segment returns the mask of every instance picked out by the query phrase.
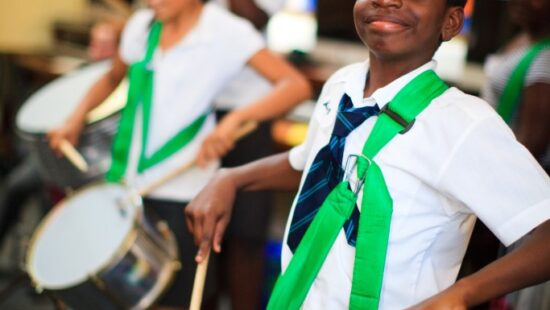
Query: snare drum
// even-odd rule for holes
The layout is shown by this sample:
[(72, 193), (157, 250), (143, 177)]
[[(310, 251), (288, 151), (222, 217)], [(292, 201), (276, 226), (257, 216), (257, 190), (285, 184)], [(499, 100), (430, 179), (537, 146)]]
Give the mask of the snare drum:
[(19, 134), (39, 160), (40, 171), (45, 181), (61, 188), (76, 188), (102, 177), (109, 167), (111, 159), (111, 145), (113, 137), (118, 128), (119, 112), (126, 102), (127, 92), (127, 82), (125, 81), (100, 105), (87, 115), (87, 125), (82, 132), (77, 149), (82, 155), (88, 164), (89, 168), (88, 172), (82, 173), (65, 158), (56, 156), (49, 146), (46, 135), (49, 130), (61, 126), (73, 111), (93, 84), (109, 69), (111, 63), (107, 61), (90, 65), (53, 81), (35, 93), (24, 103), (17, 115), (16, 123)]
[(177, 257), (177, 247), (174, 236), (164, 222), (144, 217), (140, 197), (123, 185), (106, 183), (86, 187), (57, 205), (44, 219), (33, 234), (26, 256), (26, 269), (37, 291), (46, 290), (53, 293), (73, 309), (143, 309), (149, 307), (169, 285), (174, 274), (180, 267)]

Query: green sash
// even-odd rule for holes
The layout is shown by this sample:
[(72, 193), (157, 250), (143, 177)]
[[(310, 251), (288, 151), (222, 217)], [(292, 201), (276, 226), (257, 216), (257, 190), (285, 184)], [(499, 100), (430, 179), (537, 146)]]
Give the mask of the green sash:
[(135, 122), (135, 115), (139, 105), (143, 104), (142, 146), (138, 166), (138, 172), (140, 173), (166, 159), (187, 145), (196, 136), (206, 119), (208, 112), (200, 116), (189, 125), (180, 131), (149, 157), (146, 154), (152, 106), (154, 73), (148, 66), (153, 56), (159, 41), (163, 25), (159, 22), (153, 22), (148, 39), (146, 54), (143, 60), (130, 66), (129, 71), (129, 86), (127, 103), (122, 113), (118, 131), (112, 149), (112, 163), (110, 168), (106, 175), (107, 180), (113, 182), (117, 182), (122, 179), (127, 168), (133, 129)]
[(537, 55), (545, 49), (550, 47), (550, 38), (547, 38), (533, 45), (519, 62), (517, 66), (512, 73), (499, 99), (497, 107), (497, 113), (508, 123), (510, 123), (513, 115), (517, 108), (520, 102), (520, 98), (525, 81), (526, 76), (531, 64)]
[[(419, 75), (403, 88), (388, 105), (383, 108), (363, 148), (362, 154), (358, 157), (357, 174), (359, 179), (365, 181), (360, 215), (350, 302), (350, 309), (378, 309), (389, 236), (393, 202), (387, 188), (382, 172), (374, 160), (379, 151), (399, 133), (404, 133), (411, 127), (417, 115), (423, 111), (433, 99), (442, 94), (448, 87), (437, 75), (434, 71), (430, 70)], [(343, 181), (334, 188), (328, 196), (304, 236), (286, 270), (277, 281), (268, 305), (269, 310), (290, 309), (299, 309), (303, 303), (310, 288), (345, 222), (350, 216), (355, 206), (357, 197), (351, 189), (348, 181)]]

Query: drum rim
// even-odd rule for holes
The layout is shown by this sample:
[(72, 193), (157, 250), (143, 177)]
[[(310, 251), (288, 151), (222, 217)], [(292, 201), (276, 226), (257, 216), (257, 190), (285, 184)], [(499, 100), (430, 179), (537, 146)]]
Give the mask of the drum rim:
[(113, 264), (113, 260), (117, 262), (122, 259), (131, 247), (138, 236), (137, 225), (141, 219), (142, 212), (135, 212), (131, 227), (117, 249), (104, 263), (99, 265), (94, 272), (88, 274), (74, 281), (61, 285), (41, 285), (40, 282), (32, 265), (35, 249), (36, 242), (43, 233), (46, 228), (65, 204), (78, 194), (99, 187), (109, 185), (115, 185), (123, 188), (132, 195), (136, 195), (139, 199), (136, 206), (142, 210), (143, 204), (141, 197), (126, 185), (119, 183), (110, 183), (102, 181), (98, 181), (87, 185), (77, 191), (72, 195), (65, 198), (56, 204), (52, 209), (43, 219), (35, 229), (29, 240), (28, 247), (26, 252), (24, 265), (27, 273), (29, 276), (34, 287), (40, 290), (44, 289), (53, 291), (58, 290), (70, 289), (88, 280), (92, 280), (94, 276), (98, 275), (107, 270)]
[(149, 292), (145, 294), (137, 305), (136, 304), (137, 309), (144, 308), (142, 309), (147, 309), (157, 302), (161, 296), (165, 294), (167, 290), (175, 279), (176, 274), (181, 268), (181, 263), (178, 257), (171, 262), (165, 266), (161, 272), (157, 282), (155, 286)]

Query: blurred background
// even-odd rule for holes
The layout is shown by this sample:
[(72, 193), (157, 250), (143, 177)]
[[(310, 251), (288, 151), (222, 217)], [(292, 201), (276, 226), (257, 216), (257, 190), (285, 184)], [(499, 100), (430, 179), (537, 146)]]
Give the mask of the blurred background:
[[(89, 48), (91, 29), (97, 22), (124, 20), (136, 5), (123, 0), (0, 0), (0, 191), (7, 181), (7, 176), (23, 159), (28, 150), (18, 135), (17, 114), (31, 95), (56, 79), (96, 61), (90, 54)], [(325, 81), (339, 67), (367, 59), (367, 51), (356, 35), (352, 17), (353, 0), (288, 0), (283, 10), (272, 16), (265, 30), (269, 48), (290, 60), (311, 82), (317, 94)], [(438, 61), (438, 72), (443, 79), (469, 93), (478, 95), (485, 81), (483, 64), (487, 56), (494, 53), (517, 33), (518, 29), (510, 20), (504, 0), (468, 0), (466, 25), (461, 35), (442, 45), (435, 57)], [(32, 232), (42, 216), (64, 195), (58, 191), (46, 186), (43, 190), (26, 192), (23, 196), (24, 204), (15, 224), (10, 226), (0, 248), (0, 309), (54, 309), (54, 303), (45, 296), (36, 294), (19, 276), (24, 260), (25, 248)], [(266, 248), (267, 261), (265, 290), (267, 295), (278, 271), (280, 243), (293, 193), (276, 193), (270, 232), (270, 242)], [(307, 121), (313, 108), (314, 101), (307, 101), (287, 116), (273, 122), (272, 139), (279, 150), (285, 150), (299, 143), (304, 137)], [(471, 271), (495, 257), (499, 245), (487, 233), (481, 233), (483, 248), (475, 257), (465, 262), (465, 268)]]

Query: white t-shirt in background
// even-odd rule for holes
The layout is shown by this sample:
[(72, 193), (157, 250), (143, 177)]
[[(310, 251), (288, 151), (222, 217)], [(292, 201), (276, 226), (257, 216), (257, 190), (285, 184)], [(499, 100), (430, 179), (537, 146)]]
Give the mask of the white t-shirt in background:
[[(215, 96), (242, 70), (249, 58), (265, 47), (262, 37), (254, 28), (251, 23), (213, 4), (206, 4), (196, 25), (179, 43), (167, 50), (157, 49), (150, 64), (155, 71), (153, 99), (147, 154), (152, 154), (177, 133), (201, 115), (212, 110), (212, 106)], [(137, 188), (141, 188), (165, 175), (176, 168), (194, 159), (203, 139), (215, 127), (215, 118), (211, 112), (196, 138), (184, 148), (166, 160), (138, 175), (136, 166), (141, 148), (141, 115), (138, 111), (133, 134), (130, 162), (126, 175), (126, 182)], [(153, 15), (153, 10), (145, 9), (136, 12), (128, 22), (123, 32), (120, 47), (120, 55), (127, 65), (140, 61), (144, 58), (149, 31)], [(185, 201), (192, 199), (209, 180), (219, 165), (216, 161), (204, 169), (194, 168), (155, 191), (151, 196), (170, 200)]]

